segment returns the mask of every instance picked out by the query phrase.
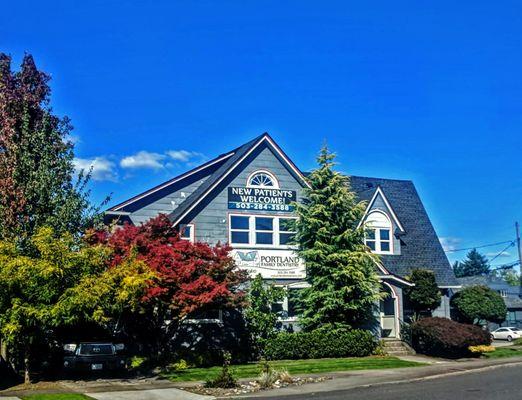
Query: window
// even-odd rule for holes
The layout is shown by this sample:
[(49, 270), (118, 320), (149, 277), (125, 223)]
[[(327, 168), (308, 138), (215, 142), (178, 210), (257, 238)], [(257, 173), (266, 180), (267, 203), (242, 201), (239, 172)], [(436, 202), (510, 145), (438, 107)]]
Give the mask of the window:
[(180, 239), (182, 240), (186, 240), (192, 242), (194, 242), (194, 225), (192, 224), (182, 224), (179, 229), (180, 235)]
[(257, 171), (252, 173), (247, 180), (247, 186), (250, 187), (269, 188), (273, 189), (279, 187), (278, 183), (274, 175), (267, 171)]
[(261, 247), (265, 246), (270, 247), (289, 246), (295, 233), (292, 229), (294, 218), (270, 216), (236, 215), (230, 215), (229, 226), (229, 231), (230, 243), (233, 245), (256, 246)]
[(231, 243), (238, 244), (247, 244), (250, 242), (249, 235), (249, 216), (231, 216), (230, 223), (230, 239)]
[(502, 297), (504, 298), (507, 297), (507, 291), (505, 290), (498, 290), (498, 292), (501, 296)]
[(392, 226), (390, 220), (385, 213), (378, 211), (373, 211), (367, 217), (365, 223), (366, 230), (365, 243), (374, 253), (392, 253), (392, 240), (391, 236)]

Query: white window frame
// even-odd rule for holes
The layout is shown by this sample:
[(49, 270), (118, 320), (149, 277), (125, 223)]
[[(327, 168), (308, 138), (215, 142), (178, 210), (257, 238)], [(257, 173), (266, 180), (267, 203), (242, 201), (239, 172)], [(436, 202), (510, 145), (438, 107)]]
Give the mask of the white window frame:
[[(249, 175), (246, 182), (246, 187), (265, 189), (278, 189), (280, 188), (278, 179), (277, 179), (275, 175), (269, 171), (264, 169), (259, 169), (261, 170), (256, 170)], [(252, 185), (251, 182), (252, 178), (258, 174), (264, 174), (268, 176), (273, 180), (274, 186), (266, 186), (262, 185), (258, 186), (256, 185)]]
[[(188, 224), (180, 224), (179, 227), (179, 231), (180, 239), (183, 240), (190, 241), (188, 242), (194, 243), (195, 237), (195, 225), (192, 223)], [(186, 227), (190, 227), (190, 236), (188, 237), (184, 237), (182, 236), (182, 232)]]
[[(373, 225), (366, 225), (369, 223), (365, 220), (365, 230), (370, 231), (370, 230), (374, 231), (374, 238), (372, 239), (368, 238), (366, 232), (364, 241), (366, 245), (370, 241), (375, 243), (375, 249), (370, 251), (375, 254), (393, 254), (394, 252), (393, 227), (392, 223), (388, 215), (384, 212), (380, 210), (371, 210), (366, 217), (367, 220), (373, 213), (380, 213), (386, 218), (388, 222), (388, 226)], [(389, 230), (389, 239), (385, 240), (381, 239), (381, 230)], [(382, 242), (389, 242), (389, 250), (385, 251), (381, 250), (381, 246)]]
[[(282, 249), (294, 249), (296, 245), (280, 244), (280, 233), (296, 233), (293, 231), (280, 231), (280, 219), (297, 219), (297, 217), (292, 216), (268, 214), (257, 214), (235, 213), (229, 213), (228, 222), (228, 232), (229, 244), (234, 248), (259, 248)], [(232, 243), (232, 231), (238, 231), (246, 232), (246, 229), (231, 229), (231, 220), (233, 216), (245, 217), (249, 217), (249, 227), (248, 231), (249, 235), (249, 243)], [(256, 217), (261, 218), (273, 218), (273, 227), (272, 231), (258, 230), (256, 231), (255, 220)], [(273, 244), (256, 244), (256, 232), (268, 232), (272, 232)]]

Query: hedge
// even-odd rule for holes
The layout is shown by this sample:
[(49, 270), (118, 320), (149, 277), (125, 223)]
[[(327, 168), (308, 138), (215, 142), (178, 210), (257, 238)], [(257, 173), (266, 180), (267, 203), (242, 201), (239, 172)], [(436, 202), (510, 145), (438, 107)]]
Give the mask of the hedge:
[(412, 339), (412, 343), (414, 348), (418, 353), (435, 356), (450, 358), (458, 358), (472, 356), (473, 354), (468, 347), (472, 346), (489, 345), (491, 341), (490, 333), (479, 326), (459, 323), (445, 318), (435, 317), (433, 318), (424, 318), (416, 322), (411, 325)]
[(291, 333), (283, 332), (279, 333), (274, 337), (263, 341), (264, 357), (269, 360), (296, 359), (330, 358), (349, 357), (362, 357), (370, 355), (375, 351), (378, 343), (374, 336), (370, 331), (362, 330), (355, 330), (333, 329), (331, 330), (321, 329), (309, 332), (301, 332)]

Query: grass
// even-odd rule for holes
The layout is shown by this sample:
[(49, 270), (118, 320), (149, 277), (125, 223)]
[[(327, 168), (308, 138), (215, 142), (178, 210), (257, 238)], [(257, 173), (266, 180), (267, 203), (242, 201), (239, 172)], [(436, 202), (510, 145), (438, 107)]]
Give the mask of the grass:
[(35, 394), (27, 396), (23, 396), (21, 400), (83, 400), (92, 399), (92, 398), (82, 394), (66, 393), (61, 394)]
[[(287, 360), (275, 361), (268, 363), (275, 369), (285, 369), (291, 374), (304, 374), (356, 370), (398, 368), (422, 366), (426, 364), (416, 362), (401, 360), (395, 357), (376, 357), (327, 359), (293, 360)], [(220, 366), (206, 368), (190, 368), (179, 371), (167, 371), (162, 374), (164, 377), (174, 382), (191, 381), (203, 381), (215, 378), (221, 370)], [(258, 363), (248, 363), (250, 364), (232, 365), (231, 368), (232, 372), (236, 378), (244, 378), (257, 377), (262, 369)]]
[(484, 354), (484, 357), (489, 358), (504, 358), (518, 356), (522, 356), (522, 348), (518, 347), (499, 347), (493, 352)]

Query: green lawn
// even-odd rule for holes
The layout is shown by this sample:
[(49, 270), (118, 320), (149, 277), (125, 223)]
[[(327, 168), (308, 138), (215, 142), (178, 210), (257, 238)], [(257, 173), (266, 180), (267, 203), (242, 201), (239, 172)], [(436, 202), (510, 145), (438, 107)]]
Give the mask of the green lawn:
[(520, 347), (499, 347), (493, 352), (489, 353), (485, 353), (484, 356), (487, 358), (502, 358), (518, 356), (522, 356), (522, 348)]
[(93, 398), (81, 394), (65, 393), (63, 394), (35, 394), (27, 396), (22, 397), (22, 400), (85, 400)]
[[(302, 360), (289, 360), (275, 361), (268, 363), (275, 369), (286, 369), (291, 375), (300, 374), (317, 373), (355, 370), (412, 367), (425, 365), (424, 363), (420, 363), (401, 360), (395, 357), (365, 357), (361, 358), (318, 359)], [(212, 367), (208, 368), (191, 368), (180, 371), (167, 371), (163, 373), (163, 376), (174, 382), (189, 381), (203, 381), (215, 378), (221, 369), (221, 367)], [(236, 378), (244, 378), (255, 377), (259, 375), (261, 368), (258, 363), (248, 363), (250, 364), (235, 365), (231, 366), (231, 370)]]

